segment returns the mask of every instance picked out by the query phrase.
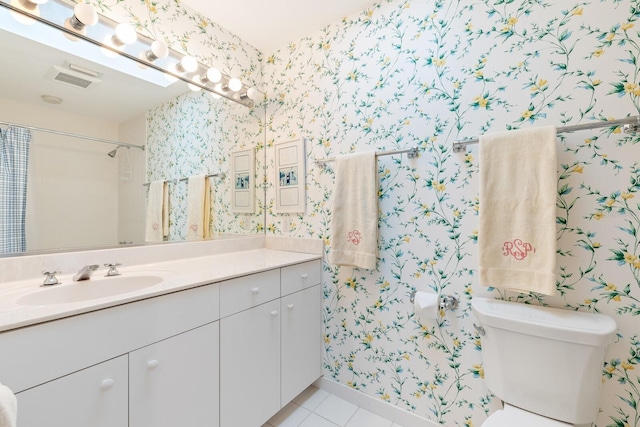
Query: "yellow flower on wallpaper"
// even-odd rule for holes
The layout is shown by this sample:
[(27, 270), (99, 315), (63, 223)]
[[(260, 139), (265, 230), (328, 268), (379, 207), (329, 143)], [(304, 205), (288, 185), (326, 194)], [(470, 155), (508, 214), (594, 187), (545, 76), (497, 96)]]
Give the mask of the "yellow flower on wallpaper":
[(630, 22), (625, 22), (627, 23), (622, 24), (620, 28), (624, 31), (626, 31), (634, 27), (634, 24)]
[(582, 16), (584, 8), (580, 7), (581, 8), (576, 8), (572, 13), (573, 16)]
[(533, 111), (527, 110), (521, 114), (521, 117), (525, 120), (530, 119), (533, 115), (535, 113), (531, 112)]
[(584, 170), (583, 166), (581, 165), (576, 165), (572, 170), (572, 172), (578, 173), (582, 174)]

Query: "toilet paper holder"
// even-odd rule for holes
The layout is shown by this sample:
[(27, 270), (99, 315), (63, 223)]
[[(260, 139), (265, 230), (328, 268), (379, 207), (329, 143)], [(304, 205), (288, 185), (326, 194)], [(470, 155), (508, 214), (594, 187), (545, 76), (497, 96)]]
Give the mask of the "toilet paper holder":
[[(459, 300), (455, 296), (447, 295), (439, 295), (439, 306), (441, 310), (455, 310), (459, 304)], [(412, 304), (415, 302), (416, 290), (412, 290), (410, 294), (410, 301)]]

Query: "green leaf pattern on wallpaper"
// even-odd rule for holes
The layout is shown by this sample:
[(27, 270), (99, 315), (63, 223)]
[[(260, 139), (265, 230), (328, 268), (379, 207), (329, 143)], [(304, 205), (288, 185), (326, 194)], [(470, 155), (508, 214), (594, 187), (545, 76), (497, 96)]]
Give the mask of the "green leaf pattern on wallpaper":
[[(549, 124), (560, 126), (607, 120), (638, 114), (640, 97), (638, 16), (640, 4), (628, 1), (427, 1), (384, 1), (264, 57), (264, 80), (270, 82), (267, 115), (269, 141), (305, 137), (309, 159), (320, 159), (362, 150), (387, 150), (419, 146), (420, 158), (379, 157), (379, 262), (376, 272), (325, 265), (324, 294), (324, 372), (337, 381), (447, 426), (478, 426), (499, 403), (484, 387), (480, 338), (473, 328), (469, 303), (473, 295), (486, 295), (518, 301), (608, 314), (616, 318), (620, 330), (609, 350), (603, 371), (602, 406), (597, 426), (640, 426), (638, 374), (640, 332), (636, 317), (640, 312), (640, 208), (638, 201), (640, 157), (639, 138), (625, 134), (616, 126), (559, 136), (557, 210), (557, 296), (515, 295), (479, 287), (477, 280), (478, 146), (471, 146), (468, 154), (454, 154), (451, 142), (489, 132)], [(307, 178), (308, 198), (307, 213), (290, 218), (290, 236), (322, 238), (330, 251), (334, 173), (309, 161)], [(430, 321), (414, 314), (408, 295), (416, 289), (459, 296), (462, 307)], [(266, 229), (275, 235), (283, 232), (281, 216), (270, 215)], [(273, 205), (274, 193), (268, 192), (267, 205)]]

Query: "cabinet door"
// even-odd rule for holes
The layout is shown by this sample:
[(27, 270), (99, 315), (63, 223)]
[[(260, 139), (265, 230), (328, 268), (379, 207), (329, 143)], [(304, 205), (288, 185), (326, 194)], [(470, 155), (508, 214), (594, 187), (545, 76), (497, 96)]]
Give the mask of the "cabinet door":
[(48, 427), (53, 426), (76, 427), (128, 427), (127, 407), (128, 379), (127, 355), (125, 355), (63, 377), (24, 391), (17, 394), (18, 406), (18, 426), (23, 427)]
[(282, 316), (281, 321), (281, 349), (282, 353), (281, 366), (282, 371), (281, 398), (281, 403), (283, 407), (322, 375), (322, 365), (321, 356), (322, 348), (321, 285), (317, 285), (282, 298), (281, 303)]
[(225, 318), (220, 321), (220, 383), (221, 387), (220, 422), (221, 427), (259, 427), (280, 409), (280, 300), (275, 300)]
[(214, 322), (129, 353), (130, 374), (130, 394), (129, 398), (130, 412), (130, 427), (218, 427), (219, 420), (219, 322)]

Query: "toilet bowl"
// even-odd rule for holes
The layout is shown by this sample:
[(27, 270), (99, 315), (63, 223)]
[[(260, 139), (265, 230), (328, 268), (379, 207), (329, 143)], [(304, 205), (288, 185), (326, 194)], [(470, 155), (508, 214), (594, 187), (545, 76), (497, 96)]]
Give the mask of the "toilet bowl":
[(540, 416), (524, 410), (505, 404), (503, 409), (495, 412), (481, 424), (481, 427), (572, 427), (575, 425)]

